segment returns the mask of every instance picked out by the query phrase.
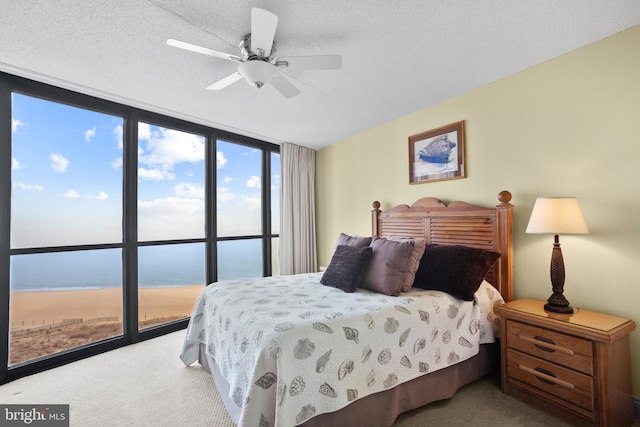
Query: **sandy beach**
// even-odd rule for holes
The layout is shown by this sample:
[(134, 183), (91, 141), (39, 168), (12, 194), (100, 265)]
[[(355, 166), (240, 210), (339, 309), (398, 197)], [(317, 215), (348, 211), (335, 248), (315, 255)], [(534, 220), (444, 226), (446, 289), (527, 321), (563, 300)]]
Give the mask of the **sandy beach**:
[[(89, 320), (98, 318), (115, 317), (122, 321), (122, 288), (109, 288), (107, 289), (43, 291), (12, 291), (10, 304), (12, 328), (18, 329), (55, 323), (60, 323), (65, 319), (80, 319)], [(200, 285), (192, 286), (156, 288), (139, 288), (139, 317), (140, 321), (161, 317), (189, 316), (200, 293), (204, 287)]]
[[(91, 290), (29, 291), (12, 291), (10, 297), (11, 332), (10, 337), (10, 364), (14, 364), (98, 341), (104, 339), (121, 335), (123, 331), (122, 316), (122, 288)], [(139, 329), (190, 316), (196, 301), (204, 286), (195, 284), (194, 286), (159, 288), (140, 288), (139, 293)]]

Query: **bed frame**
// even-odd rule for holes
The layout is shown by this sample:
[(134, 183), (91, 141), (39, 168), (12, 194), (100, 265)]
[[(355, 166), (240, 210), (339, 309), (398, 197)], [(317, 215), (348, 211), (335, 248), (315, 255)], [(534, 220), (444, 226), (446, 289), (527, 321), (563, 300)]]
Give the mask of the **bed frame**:
[(483, 208), (463, 202), (452, 202), (448, 205), (438, 199), (429, 197), (420, 199), (411, 206), (399, 205), (392, 209), (382, 212), (378, 201), (373, 201), (372, 220), (372, 235), (379, 237), (393, 236), (411, 238), (425, 238), (428, 244), (461, 245), (499, 252), (501, 255), (487, 275), (486, 280), (499, 290), (505, 301), (511, 301), (512, 297), (512, 210), (513, 206), (509, 203), (512, 197), (509, 191), (501, 191), (498, 196), (500, 203), (494, 208)]
[[(500, 203), (494, 208), (483, 208), (463, 202), (452, 202), (448, 205), (436, 198), (422, 198), (411, 206), (401, 205), (386, 211), (380, 211), (380, 202), (373, 202), (372, 219), (372, 235), (380, 237), (391, 236), (414, 238), (424, 238), (430, 244), (461, 245), (496, 251), (501, 254), (486, 278), (501, 294), (506, 302), (512, 300), (512, 217), (511, 192), (503, 191), (497, 196)], [(401, 384), (393, 388), (355, 401), (339, 411), (319, 415), (304, 423), (302, 427), (347, 426), (392, 426), (398, 415), (433, 402), (452, 397), (459, 388), (493, 372), (499, 371), (500, 348), (498, 343), (482, 345), (478, 354), (470, 359)]]

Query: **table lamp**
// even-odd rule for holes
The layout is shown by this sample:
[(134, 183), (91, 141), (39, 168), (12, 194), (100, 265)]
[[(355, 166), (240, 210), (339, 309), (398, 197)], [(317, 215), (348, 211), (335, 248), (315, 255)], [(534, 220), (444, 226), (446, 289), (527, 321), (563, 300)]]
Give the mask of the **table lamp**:
[(569, 314), (573, 313), (573, 308), (569, 306), (569, 301), (563, 296), (565, 275), (564, 263), (559, 241), (559, 234), (587, 234), (588, 230), (576, 197), (552, 197), (550, 198), (537, 198), (534, 205), (528, 225), (525, 232), (529, 234), (554, 234), (554, 241), (551, 260), (550, 273), (553, 293), (545, 304), (544, 309), (551, 312)]

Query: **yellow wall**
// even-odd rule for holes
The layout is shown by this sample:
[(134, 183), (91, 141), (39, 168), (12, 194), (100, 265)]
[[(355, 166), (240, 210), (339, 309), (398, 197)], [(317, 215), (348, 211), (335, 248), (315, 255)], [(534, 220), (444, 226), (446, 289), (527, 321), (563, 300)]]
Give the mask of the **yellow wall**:
[[(319, 265), (328, 265), (339, 232), (364, 235), (370, 234), (370, 212), (372, 200), (381, 200), (383, 210), (401, 203), (411, 203), (421, 197), (432, 196), (446, 201), (461, 200), (487, 206), (498, 204), (497, 193), (505, 188), (513, 193), (514, 215), (514, 297), (545, 299), (551, 294), (549, 268), (553, 237), (546, 235), (528, 235), (524, 233), (536, 196), (577, 196), (591, 234), (576, 236), (561, 236), (566, 271), (565, 294), (573, 307), (605, 312), (633, 319), (640, 325), (640, 25), (616, 35), (434, 106), (343, 140), (317, 152), (317, 216)], [(461, 120), (466, 120), (467, 178), (416, 185), (408, 185), (408, 136)], [(640, 397), (640, 326), (631, 335), (633, 394)]]

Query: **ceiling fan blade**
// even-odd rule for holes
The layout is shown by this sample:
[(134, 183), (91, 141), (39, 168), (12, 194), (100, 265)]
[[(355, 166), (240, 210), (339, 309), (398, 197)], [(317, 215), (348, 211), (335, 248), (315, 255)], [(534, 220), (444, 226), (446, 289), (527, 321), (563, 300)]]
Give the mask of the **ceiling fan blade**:
[(239, 80), (243, 78), (239, 72), (234, 72), (234, 73), (226, 77), (211, 85), (206, 88), (208, 90), (220, 90), (225, 88)]
[(307, 69), (330, 70), (340, 69), (342, 65), (342, 59), (340, 55), (316, 55), (314, 56), (304, 56), (280, 58), (276, 63), (277, 66), (287, 67), (293, 69)]
[(167, 45), (183, 49), (202, 54), (219, 58), (229, 60), (236, 62), (242, 62), (241, 58), (233, 55), (222, 52), (217, 51), (207, 48), (189, 43), (173, 39), (167, 39)]
[(258, 53), (258, 49), (260, 49), (264, 52), (263, 56), (267, 57), (270, 55), (278, 21), (278, 16), (268, 11), (258, 8), (251, 8), (251, 47), (254, 52)]
[(291, 98), (301, 93), (299, 89), (298, 89), (281, 74), (279, 72), (270, 82), (272, 86), (286, 98)]

